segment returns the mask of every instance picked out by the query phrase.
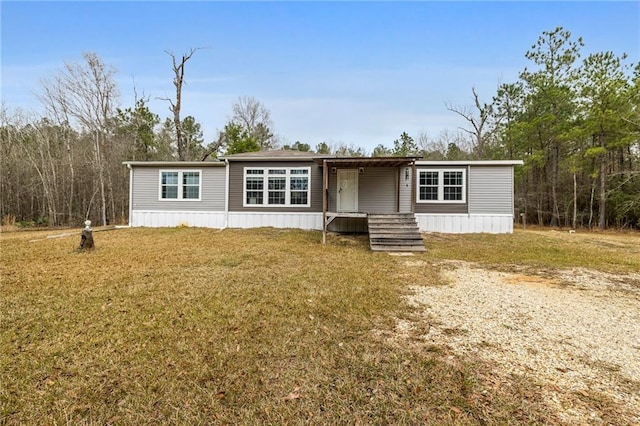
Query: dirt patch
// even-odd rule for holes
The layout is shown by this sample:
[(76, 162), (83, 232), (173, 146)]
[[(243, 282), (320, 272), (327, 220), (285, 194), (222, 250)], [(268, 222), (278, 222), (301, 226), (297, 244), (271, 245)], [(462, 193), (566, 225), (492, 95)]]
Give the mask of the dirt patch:
[(640, 424), (640, 288), (637, 284), (640, 274), (623, 275), (607, 274), (584, 269), (559, 270), (554, 277), (491, 271), (463, 262), (453, 262), (441, 271), (449, 285), (433, 287), (415, 286), (409, 300), (420, 312), (428, 327), (403, 322), (397, 330), (403, 335), (413, 327), (424, 330), (420, 337), (426, 345), (444, 345), (456, 354), (478, 356), (497, 365), (497, 374), (532, 378), (543, 386), (546, 403), (565, 421), (574, 424)]

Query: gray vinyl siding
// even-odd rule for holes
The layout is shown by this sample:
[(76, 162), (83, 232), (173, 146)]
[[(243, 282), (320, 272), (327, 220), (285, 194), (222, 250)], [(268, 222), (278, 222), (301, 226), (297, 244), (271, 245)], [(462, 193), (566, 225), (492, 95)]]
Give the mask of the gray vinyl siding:
[[(225, 211), (225, 184), (226, 174), (225, 167), (216, 167), (206, 166), (204, 167), (135, 167), (131, 170), (132, 176), (132, 210), (165, 211)], [(201, 170), (201, 201), (159, 200), (160, 170), (174, 171)]]
[[(399, 186), (400, 196), (400, 207), (399, 212), (407, 213), (412, 211), (413, 198), (412, 195), (413, 194), (412, 187), (412, 170), (410, 167), (400, 168), (400, 182)], [(408, 170), (408, 174), (405, 173), (405, 170)]]
[(486, 166), (470, 167), (468, 182), (469, 186), (468, 200), (469, 204), (469, 213), (474, 214), (513, 214), (513, 166), (498, 167)]
[(433, 203), (416, 203), (415, 213), (440, 214), (468, 214), (468, 205), (460, 203), (459, 204)]
[[(322, 168), (312, 161), (233, 161), (229, 163), (229, 182), (230, 186), (229, 203), (229, 211), (236, 212), (310, 212), (322, 212)], [(310, 207), (261, 207), (257, 206), (243, 207), (244, 185), (244, 167), (253, 167), (257, 168), (264, 167), (310, 167), (311, 173), (310, 183), (311, 187), (310, 194)]]
[(469, 203), (470, 188), (469, 181), (470, 183), (469, 169), (466, 167), (454, 167), (443, 165), (444, 166), (434, 167), (420, 167), (416, 168), (416, 195), (418, 190), (417, 187), (420, 170), (440, 170), (444, 169), (453, 170), (467, 170), (466, 185), (466, 203), (419, 203), (414, 200), (415, 204), (415, 213), (446, 214), (467, 214), (469, 211), (468, 203)]
[[(371, 167), (369, 168), (364, 168), (364, 171), (358, 175), (358, 211), (365, 213), (386, 213), (397, 212), (398, 206), (398, 168), (393, 167)], [(337, 207), (336, 193), (337, 189), (337, 173), (330, 172), (329, 177), (329, 211), (336, 211)]]

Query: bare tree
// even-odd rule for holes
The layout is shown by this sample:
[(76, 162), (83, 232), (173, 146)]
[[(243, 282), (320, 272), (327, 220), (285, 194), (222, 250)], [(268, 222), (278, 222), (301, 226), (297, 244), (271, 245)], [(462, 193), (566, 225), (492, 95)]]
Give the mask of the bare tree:
[(101, 220), (103, 224), (107, 225), (107, 181), (111, 179), (105, 169), (104, 149), (108, 145), (109, 137), (108, 127), (110, 121), (113, 117), (119, 94), (114, 77), (116, 72), (114, 68), (107, 66), (94, 52), (84, 52), (83, 56), (84, 62), (76, 63), (65, 63), (64, 67), (52, 80), (42, 80), (43, 94), (39, 97), (49, 112), (54, 112), (57, 117), (62, 117), (68, 122), (77, 124), (87, 132), (92, 134), (93, 144), (93, 163), (97, 171), (101, 205)]
[(239, 125), (246, 130), (248, 134), (256, 140), (260, 146), (262, 150), (270, 149), (274, 147), (275, 143), (274, 136), (271, 132), (273, 125), (269, 110), (259, 101), (252, 97), (240, 97), (232, 108), (233, 113), (232, 122)]
[(44, 198), (44, 202), (51, 225), (57, 225), (57, 217), (58, 209), (57, 200), (58, 190), (57, 186), (58, 180), (56, 175), (57, 171), (55, 158), (57, 153), (52, 145), (55, 144), (50, 133), (51, 129), (46, 120), (42, 120), (31, 125), (26, 126), (20, 131), (21, 147), (23, 155), (27, 158), (40, 180), (43, 191)]
[(69, 176), (68, 185), (66, 189), (68, 198), (67, 209), (68, 221), (71, 222), (73, 217), (73, 210), (76, 180), (75, 179), (74, 154), (74, 148), (71, 139), (71, 129), (70, 124), (72, 120), (69, 116), (68, 106), (64, 99), (64, 94), (60, 92), (62, 89), (60, 85), (51, 82), (43, 85), (42, 92), (36, 95), (45, 109), (45, 112), (50, 119), (65, 129), (64, 136), (64, 141), (66, 156), (66, 165), (69, 171)]
[(446, 145), (442, 144), (441, 139), (437, 139), (430, 137), (426, 132), (422, 131), (417, 134), (416, 142), (420, 150), (422, 157), (427, 159), (432, 160), (436, 159), (441, 160), (446, 158), (446, 153), (447, 149)]
[(178, 60), (173, 52), (166, 50), (164, 51), (171, 57), (174, 76), (173, 83), (176, 90), (176, 95), (175, 102), (169, 98), (159, 98), (162, 100), (167, 100), (170, 104), (170, 110), (173, 114), (173, 119), (175, 128), (178, 157), (180, 161), (184, 161), (188, 159), (188, 155), (185, 142), (183, 137), (182, 122), (180, 117), (182, 98), (182, 89), (184, 81), (185, 66), (187, 61), (193, 56), (195, 52), (202, 48), (191, 48), (187, 54), (182, 55), (181, 59)]
[(207, 146), (200, 160), (203, 161), (207, 160), (207, 158), (216, 153), (224, 146), (227, 141), (227, 137), (226, 132), (220, 131), (218, 134), (218, 138)]
[(475, 154), (478, 158), (482, 158), (485, 154), (485, 147), (490, 138), (489, 121), (492, 117), (493, 109), (491, 104), (481, 103), (474, 86), (472, 89), (475, 113), (468, 108), (459, 106), (455, 107), (449, 103), (445, 103), (446, 108), (462, 117), (471, 125), (471, 129), (460, 127), (460, 129), (469, 134), (473, 140)]

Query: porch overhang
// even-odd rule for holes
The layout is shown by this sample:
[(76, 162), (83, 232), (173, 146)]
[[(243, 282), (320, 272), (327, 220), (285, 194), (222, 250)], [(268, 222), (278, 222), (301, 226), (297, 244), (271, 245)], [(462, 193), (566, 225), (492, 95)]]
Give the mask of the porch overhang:
[(315, 162), (320, 165), (331, 167), (358, 168), (363, 167), (392, 167), (411, 166), (421, 157), (340, 157), (338, 158), (314, 158)]
[[(328, 212), (329, 202), (329, 170), (333, 168), (355, 168), (378, 167), (398, 168), (401, 167), (411, 167), (412, 171), (411, 176), (412, 200), (415, 199), (415, 162), (421, 157), (323, 157), (313, 159), (316, 164), (321, 165), (323, 169), (323, 209), (322, 213), (323, 229), (323, 236), (322, 241), (325, 245), (328, 225), (337, 217), (366, 217), (366, 213), (352, 212)], [(412, 204), (412, 213), (413, 211), (413, 202)]]

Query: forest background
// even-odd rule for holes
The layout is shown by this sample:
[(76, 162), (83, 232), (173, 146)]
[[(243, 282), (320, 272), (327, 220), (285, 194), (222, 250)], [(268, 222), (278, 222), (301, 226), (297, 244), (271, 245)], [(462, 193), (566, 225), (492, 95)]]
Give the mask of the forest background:
[(212, 161), (220, 155), (271, 149), (290, 149), (342, 156), (415, 156), (435, 160), (522, 159), (525, 165), (516, 168), (515, 197), (516, 219), (522, 214), (528, 223), (558, 227), (640, 228), (640, 65), (628, 62), (627, 55), (604, 51), (582, 56), (583, 40), (560, 27), (542, 33), (525, 53), (529, 65), (520, 72), (517, 80), (500, 84), (495, 94), (482, 94), (470, 86), (471, 105), (444, 104), (443, 109), (463, 118), (466, 125), (456, 131), (446, 131), (434, 136), (423, 132), (411, 135), (399, 128), (398, 139), (376, 146), (372, 152), (349, 143), (297, 141), (290, 143), (275, 133), (269, 107), (254, 97), (242, 96), (231, 106), (229, 119), (213, 140), (205, 141), (199, 117), (181, 115), (182, 87), (187, 80), (190, 61), (197, 61), (202, 49), (192, 48), (182, 54), (165, 52), (175, 92), (165, 99), (171, 115), (165, 118), (150, 109), (148, 97), (135, 91), (133, 105), (121, 107), (115, 68), (91, 51), (43, 79), (36, 93), (43, 112), (36, 114), (2, 103), (0, 111), (0, 211), (3, 225), (34, 226), (78, 226), (87, 218), (100, 225), (126, 223), (129, 208), (128, 171), (122, 161)]

